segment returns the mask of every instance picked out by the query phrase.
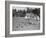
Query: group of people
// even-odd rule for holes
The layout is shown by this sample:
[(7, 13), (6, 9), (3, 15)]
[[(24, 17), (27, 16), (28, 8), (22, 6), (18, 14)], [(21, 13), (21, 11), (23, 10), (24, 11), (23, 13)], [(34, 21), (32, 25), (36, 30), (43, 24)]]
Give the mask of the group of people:
[(34, 20), (40, 21), (40, 17), (39, 16), (32, 13), (27, 13), (25, 17), (25, 19), (31, 19), (29, 18), (34, 19), (36, 19)]

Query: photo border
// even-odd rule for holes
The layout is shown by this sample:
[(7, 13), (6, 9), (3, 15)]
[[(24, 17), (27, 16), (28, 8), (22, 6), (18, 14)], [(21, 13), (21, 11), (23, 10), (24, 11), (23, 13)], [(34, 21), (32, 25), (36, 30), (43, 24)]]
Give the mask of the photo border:
[[(43, 11), (42, 13), (43, 7), (44, 6), (40, 6), (32, 5), (26, 5), (14, 4), (10, 4), (10, 34), (18, 34), (29, 33), (39, 33), (43, 32), (43, 28), (42, 30), (43, 24), (42, 26), (43, 18), (42, 20), (43, 16), (42, 18), (43, 14)], [(34, 30), (30, 31), (32, 30), (28, 31), (12, 31), (12, 23), (13, 25), (12, 21), (13, 23), (12, 16), (12, 6), (16, 6), (14, 7), (18, 6), (23, 7), (27, 7), (34, 8), (32, 7), (36, 8), (40, 8), (40, 19), (41, 17), (40, 22), (40, 30)]]
[[(41, 3), (31, 2), (26, 2), (14, 1), (5, 1), (5, 37), (15, 37), (22, 36), (26, 36), (39, 35), (44, 35), (45, 33), (45, 15), (44, 17), (45, 13), (45, 3)], [(23, 4), (28, 5), (42, 5), (43, 7), (43, 33), (31, 33), (27, 34), (29, 33), (23, 34), (13, 34), (15, 35), (11, 34), (10, 33), (10, 6), (9, 8), (10, 4), (21, 4), (25, 5)]]

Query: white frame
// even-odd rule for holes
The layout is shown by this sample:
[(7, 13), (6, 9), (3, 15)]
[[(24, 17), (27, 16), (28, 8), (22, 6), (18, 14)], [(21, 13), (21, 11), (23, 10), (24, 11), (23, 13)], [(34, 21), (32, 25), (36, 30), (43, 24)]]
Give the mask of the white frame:
[[(10, 34), (20, 34), (31, 33), (42, 33), (43, 31), (43, 23), (42, 25), (43, 21), (43, 14), (42, 9), (43, 11), (43, 6), (41, 5), (42, 6), (38, 5), (24, 5), (14, 4), (10, 4)], [(31, 7), (40, 8), (40, 30), (36, 30), (26, 31), (12, 31), (12, 6), (18, 7), (16, 6), (21, 7)]]

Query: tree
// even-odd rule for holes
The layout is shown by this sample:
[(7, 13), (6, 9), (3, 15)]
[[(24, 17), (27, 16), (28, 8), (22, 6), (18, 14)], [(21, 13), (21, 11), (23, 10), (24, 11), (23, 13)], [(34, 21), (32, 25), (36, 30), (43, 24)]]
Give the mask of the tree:
[(36, 7), (35, 10), (32, 11), (32, 12), (40, 17), (40, 8), (37, 9)]

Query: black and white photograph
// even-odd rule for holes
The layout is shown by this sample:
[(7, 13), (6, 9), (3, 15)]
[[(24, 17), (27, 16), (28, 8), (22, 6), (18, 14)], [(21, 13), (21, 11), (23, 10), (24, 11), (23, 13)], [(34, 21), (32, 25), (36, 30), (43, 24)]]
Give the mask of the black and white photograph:
[(6, 18), (7, 18), (6, 21), (7, 19), (6, 24), (7, 25), (6, 27), (7, 29), (6, 28), (7, 32), (6, 30), (6, 36), (22, 36), (26, 35), (24, 36), (29, 35), (43, 35), (44, 33), (44, 3), (39, 3), (27, 2), (19, 2), (11, 1), (13, 2), (9, 1), (11, 2), (6, 2), (6, 11), (7, 11), (6, 15), (7, 13)]
[(13, 24), (12, 28), (14, 29), (11, 30), (15, 31), (19, 31), (30, 30), (40, 30), (40, 8), (36, 8), (24, 7), (16, 7), (14, 8), (13, 6), (12, 13), (13, 17), (12, 15), (13, 20)]

